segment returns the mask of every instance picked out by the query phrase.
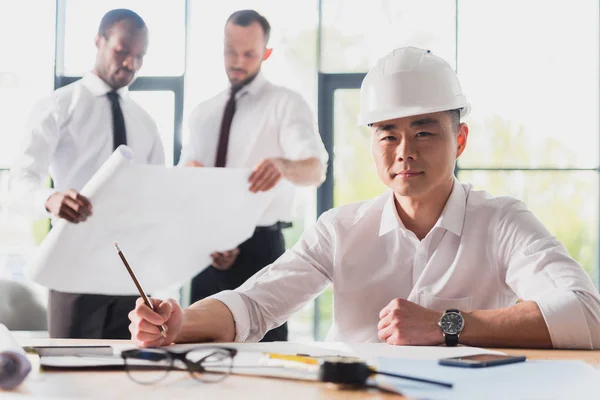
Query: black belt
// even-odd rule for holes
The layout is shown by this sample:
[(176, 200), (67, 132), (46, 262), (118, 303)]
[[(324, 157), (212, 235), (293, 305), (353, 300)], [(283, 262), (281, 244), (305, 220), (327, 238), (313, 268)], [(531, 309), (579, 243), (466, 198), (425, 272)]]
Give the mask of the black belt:
[(256, 227), (256, 231), (277, 231), (292, 227), (294, 225), (290, 222), (283, 222), (279, 221), (274, 224), (269, 226), (260, 226)]

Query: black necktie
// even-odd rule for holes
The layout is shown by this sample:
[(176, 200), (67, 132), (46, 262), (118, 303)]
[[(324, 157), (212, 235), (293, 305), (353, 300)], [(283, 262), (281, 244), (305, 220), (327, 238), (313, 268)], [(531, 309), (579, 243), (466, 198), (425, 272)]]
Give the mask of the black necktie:
[(219, 140), (217, 149), (217, 153), (215, 167), (225, 167), (226, 163), (230, 129), (236, 106), (235, 96), (241, 87), (232, 87), (230, 97), (226, 104), (221, 125)]
[(111, 103), (112, 114), (113, 124), (113, 150), (117, 149), (121, 145), (127, 145), (127, 141), (125, 125), (124, 118), (120, 105), (119, 99), (119, 95), (116, 91), (112, 91), (107, 93), (107, 95)]

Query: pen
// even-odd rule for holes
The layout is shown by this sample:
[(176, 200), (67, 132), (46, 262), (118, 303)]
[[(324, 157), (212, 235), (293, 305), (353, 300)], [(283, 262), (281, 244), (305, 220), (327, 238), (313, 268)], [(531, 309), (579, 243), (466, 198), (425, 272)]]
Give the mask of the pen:
[[(151, 310), (155, 311), (154, 307), (143, 290), (134, 273), (127, 261), (118, 244), (115, 241), (114, 246), (131, 277), (145, 303)], [(163, 337), (166, 337), (166, 331), (164, 325), (157, 325)]]

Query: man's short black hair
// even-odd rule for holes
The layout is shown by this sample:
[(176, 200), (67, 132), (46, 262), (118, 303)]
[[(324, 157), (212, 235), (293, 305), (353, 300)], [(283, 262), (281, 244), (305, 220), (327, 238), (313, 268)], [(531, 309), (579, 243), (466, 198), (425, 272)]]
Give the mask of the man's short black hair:
[(227, 19), (227, 23), (231, 22), (236, 25), (245, 27), (249, 26), (255, 22), (258, 22), (261, 26), (263, 30), (265, 40), (265, 44), (267, 44), (269, 40), (270, 36), (271, 27), (269, 23), (266, 18), (254, 10), (239, 10), (230, 15), (231, 16)]
[(118, 22), (125, 20), (130, 22), (136, 30), (146, 28), (146, 25), (144, 21), (138, 14), (131, 10), (127, 9), (114, 9), (107, 12), (103, 17), (100, 23), (98, 31), (98, 36), (108, 37), (109, 32), (114, 25)]
[(459, 109), (453, 109), (455, 110), (451, 110), (447, 111), (450, 115), (452, 118), (452, 125), (458, 129), (458, 128), (460, 124), (460, 116), (461, 110)]

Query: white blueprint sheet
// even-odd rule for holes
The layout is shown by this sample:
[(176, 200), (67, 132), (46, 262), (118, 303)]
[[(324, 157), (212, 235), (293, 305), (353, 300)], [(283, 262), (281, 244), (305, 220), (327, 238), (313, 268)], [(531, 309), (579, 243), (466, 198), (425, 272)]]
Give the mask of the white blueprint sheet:
[(117, 242), (145, 291), (149, 293), (186, 282), (211, 263), (210, 253), (229, 250), (251, 237), (260, 217), (274, 196), (277, 188), (265, 193), (250, 193), (248, 180), (249, 169), (197, 168), (167, 168), (163, 166), (132, 164), (130, 148), (120, 146), (82, 190), (81, 194), (89, 198), (93, 206), (93, 214), (85, 223), (73, 224), (61, 219), (57, 221), (27, 268), (28, 274), (34, 281), (49, 288), (64, 292), (121, 295), (137, 295), (137, 290), (113, 246)]

